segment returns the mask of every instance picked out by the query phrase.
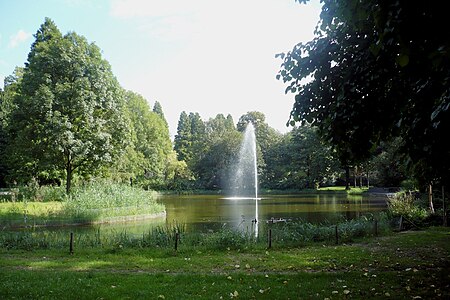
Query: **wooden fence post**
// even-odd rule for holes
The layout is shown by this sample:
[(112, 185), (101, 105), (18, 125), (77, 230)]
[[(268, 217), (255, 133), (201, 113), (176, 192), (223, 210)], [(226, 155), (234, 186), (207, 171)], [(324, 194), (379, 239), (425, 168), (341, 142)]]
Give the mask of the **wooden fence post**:
[(374, 225), (374, 230), (375, 236), (378, 236), (378, 222), (375, 218)]
[(74, 251), (73, 250), (73, 246), (74, 234), (72, 231), (70, 234), (70, 238), (69, 251), (70, 255), (73, 255)]
[(339, 226), (335, 225), (335, 243), (338, 244), (339, 242), (338, 227)]
[(176, 252), (178, 248), (179, 234), (180, 233), (176, 232), (175, 237), (175, 250)]
[(269, 229), (268, 234), (268, 248), (270, 249), (272, 246), (272, 231), (273, 230)]

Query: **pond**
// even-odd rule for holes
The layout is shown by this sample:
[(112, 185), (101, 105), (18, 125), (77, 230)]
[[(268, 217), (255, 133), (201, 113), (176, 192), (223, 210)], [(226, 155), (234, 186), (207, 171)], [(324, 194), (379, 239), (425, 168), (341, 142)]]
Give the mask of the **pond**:
[[(182, 225), (186, 231), (198, 231), (203, 232), (214, 231), (224, 227), (245, 230), (253, 230), (256, 208), (255, 199), (235, 199), (217, 195), (163, 195), (157, 200), (166, 207), (166, 217), (132, 222), (78, 227), (69, 229), (79, 232), (94, 231), (100, 230), (105, 233), (125, 231), (130, 234), (141, 234), (157, 226), (165, 226)], [(369, 214), (376, 214), (386, 209), (386, 196), (381, 195), (363, 196), (356, 196), (343, 194), (285, 195), (264, 195), (257, 201), (258, 207), (258, 220), (260, 225), (266, 223), (271, 220), (287, 222), (294, 221), (302, 221), (316, 224), (326, 222), (333, 224), (339, 221), (354, 219)]]
[[(354, 196), (343, 194), (336, 194), (330, 195), (322, 194), (316, 195), (264, 196), (258, 200), (258, 222), (266, 222), (271, 220), (294, 221), (303, 221), (313, 223), (329, 222), (334, 223), (339, 220), (346, 219), (354, 219), (368, 213), (376, 213), (386, 208), (386, 198), (382, 196)], [(209, 195), (211, 196), (165, 196), (159, 200), (166, 206), (166, 224), (174, 223), (185, 224), (187, 230), (199, 231), (214, 230), (223, 226), (242, 227), (250, 226), (256, 214), (256, 206), (255, 199), (236, 199)]]

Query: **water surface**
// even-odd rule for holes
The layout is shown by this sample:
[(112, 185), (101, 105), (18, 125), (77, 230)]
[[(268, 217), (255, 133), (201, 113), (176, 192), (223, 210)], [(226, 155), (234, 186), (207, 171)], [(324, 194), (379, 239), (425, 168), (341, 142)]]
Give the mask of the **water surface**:
[(158, 200), (166, 206), (166, 224), (186, 224), (186, 230), (202, 231), (213, 230), (226, 226), (246, 228), (252, 226), (256, 213), (256, 203), (258, 207), (258, 214), (257, 218), (259, 222), (266, 222), (272, 220), (312, 222), (316, 224), (326, 222), (334, 223), (344, 219), (351, 220), (367, 214), (378, 213), (386, 208), (386, 198), (382, 196), (355, 196), (344, 194), (339, 194), (264, 196), (256, 202), (255, 199), (248, 198), (244, 199), (235, 199), (214, 195), (204, 195), (176, 196), (170, 195), (164, 196)]
[(318, 224), (323, 223), (334, 224), (339, 221), (355, 219), (368, 214), (376, 214), (386, 209), (386, 196), (355, 196), (343, 194), (285, 195), (277, 195), (263, 196), (257, 200), (253, 198), (233, 199), (218, 195), (163, 195), (157, 201), (165, 205), (166, 216), (164, 217), (128, 222), (85, 226), (45, 227), (40, 228), (36, 230), (86, 232), (101, 232), (102, 234), (126, 232), (132, 235), (140, 235), (158, 226), (171, 226), (175, 224), (182, 225), (188, 231), (206, 232), (219, 230), (224, 227), (249, 231), (253, 231), (255, 225), (252, 221), (256, 218), (260, 227), (272, 220), (286, 222), (298, 221)]

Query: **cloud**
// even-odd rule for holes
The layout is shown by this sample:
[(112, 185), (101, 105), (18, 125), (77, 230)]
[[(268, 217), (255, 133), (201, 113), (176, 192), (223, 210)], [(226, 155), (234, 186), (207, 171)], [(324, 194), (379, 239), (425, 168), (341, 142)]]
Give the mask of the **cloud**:
[(191, 12), (203, 2), (207, 2), (204, 0), (193, 0), (191, 1), (177, 0), (114, 0), (111, 3), (111, 7), (110, 14), (115, 17), (123, 18), (144, 17), (154, 17), (171, 16), (181, 14), (187, 14)]
[(31, 38), (31, 33), (28, 33), (21, 29), (16, 33), (17, 34), (11, 36), (10, 39), (8, 46), (10, 48), (16, 48), (19, 44), (24, 42)]
[(285, 85), (275, 79), (281, 63), (281, 59), (275, 59), (275, 54), (289, 50), (298, 42), (312, 40), (314, 27), (317, 23), (320, 10), (319, 1), (306, 5), (300, 5), (292, 0), (245, 0), (209, 1), (195, 0), (189, 1), (163, 0), (165, 1), (115, 0), (111, 8), (110, 14), (135, 25), (140, 32), (143, 40), (149, 37), (157, 39), (154, 45), (160, 40), (178, 40), (177, 49), (157, 64), (142, 66), (137, 70), (125, 70), (128, 74), (123, 77), (125, 87), (143, 94), (147, 99), (157, 99), (162, 104), (173, 134), (176, 129), (177, 119), (182, 110), (198, 112), (205, 120), (219, 113), (231, 113), (236, 121), (244, 113), (255, 110), (263, 112), (272, 126), (282, 131), (286, 130), (286, 125), (292, 105), (292, 95), (284, 95)]
[(189, 1), (175, 0), (112, 0), (109, 14), (113, 17), (135, 23), (138, 30), (147, 37), (151, 37), (166, 41), (172, 41), (187, 40), (191, 38), (199, 28), (199, 17), (204, 11), (205, 7), (210, 6), (207, 0), (193, 0)]

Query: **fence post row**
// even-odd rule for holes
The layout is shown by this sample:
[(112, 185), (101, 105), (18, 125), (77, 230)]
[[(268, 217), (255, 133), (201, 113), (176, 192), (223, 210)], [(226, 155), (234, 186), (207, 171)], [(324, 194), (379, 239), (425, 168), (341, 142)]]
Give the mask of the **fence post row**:
[(73, 255), (74, 252), (73, 249), (74, 251), (73, 246), (74, 234), (72, 231), (70, 234), (69, 252), (70, 253), (68, 254)]
[(339, 244), (339, 238), (338, 231), (338, 227), (339, 226), (335, 225), (335, 243), (338, 244)]
[(176, 252), (178, 248), (179, 234), (180, 233), (176, 232), (175, 237), (175, 246), (174, 248)]
[(378, 236), (378, 220), (375, 219), (374, 224), (374, 230), (375, 236)]

